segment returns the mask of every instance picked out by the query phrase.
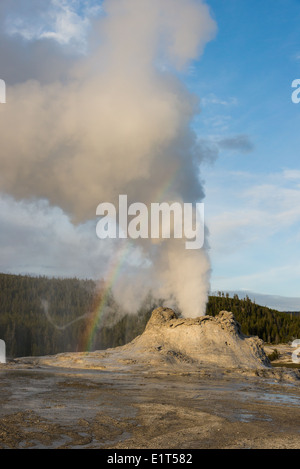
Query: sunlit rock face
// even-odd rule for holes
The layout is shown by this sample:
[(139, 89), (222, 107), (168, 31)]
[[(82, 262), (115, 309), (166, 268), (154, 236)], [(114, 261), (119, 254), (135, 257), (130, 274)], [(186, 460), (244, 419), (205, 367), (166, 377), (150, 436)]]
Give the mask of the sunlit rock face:
[(161, 307), (154, 310), (143, 334), (131, 344), (136, 348), (143, 350), (156, 349), (162, 355), (172, 352), (180, 358), (196, 364), (212, 364), (224, 367), (238, 367), (253, 368), (269, 366), (269, 361), (263, 349), (263, 343), (258, 337), (247, 337), (242, 332), (239, 324), (231, 312), (221, 311), (217, 317), (206, 316), (190, 319), (178, 318), (173, 310)]

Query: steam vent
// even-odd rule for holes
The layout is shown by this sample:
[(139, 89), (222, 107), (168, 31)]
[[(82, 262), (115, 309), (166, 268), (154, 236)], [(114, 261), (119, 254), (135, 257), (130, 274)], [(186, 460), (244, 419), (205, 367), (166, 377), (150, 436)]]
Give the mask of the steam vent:
[(35, 358), (35, 364), (79, 368), (90, 368), (110, 371), (142, 371), (177, 370), (192, 371), (206, 368), (233, 369), (257, 369), (270, 367), (270, 363), (263, 349), (263, 343), (258, 337), (249, 337), (242, 334), (240, 327), (231, 312), (221, 311), (217, 317), (206, 316), (190, 319), (178, 318), (176, 314), (172, 309), (160, 307), (154, 310), (144, 332), (126, 345), (111, 349), (86, 353), (64, 353), (53, 356)]

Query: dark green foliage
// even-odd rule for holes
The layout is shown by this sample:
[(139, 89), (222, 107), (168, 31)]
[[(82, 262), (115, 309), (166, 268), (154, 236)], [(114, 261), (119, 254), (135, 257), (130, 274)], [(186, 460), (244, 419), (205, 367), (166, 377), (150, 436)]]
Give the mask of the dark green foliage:
[(77, 345), (80, 341), (80, 335), (84, 327), (84, 319), (76, 322), (70, 327), (64, 327), (64, 325), (87, 313), (91, 310), (95, 295), (95, 283), (89, 280), (67, 279), (23, 276), (0, 274), (0, 336), (6, 343), (7, 356), (12, 357), (33, 355), (50, 354), (59, 352), (76, 350)]
[(6, 341), (7, 357), (34, 356), (52, 354), (71, 351), (76, 352), (90, 350), (103, 349), (123, 345), (142, 333), (156, 304), (150, 294), (143, 302), (137, 314), (125, 315), (110, 293), (105, 292), (104, 300), (100, 285), (91, 280), (67, 279), (0, 274), (0, 338)]
[[(141, 303), (140, 309), (134, 314), (125, 314), (112, 295), (106, 292), (104, 296), (98, 284), (91, 280), (67, 279), (0, 274), (0, 338), (6, 341), (7, 357), (35, 356), (67, 352), (74, 352), (103, 349), (124, 345), (143, 332), (153, 309), (163, 303), (163, 299), (155, 300), (150, 293)], [(232, 311), (242, 328), (243, 333), (247, 335), (257, 335), (266, 342), (272, 343), (287, 342), (300, 337), (300, 315), (282, 313), (257, 305), (248, 298), (240, 299), (236, 296), (232, 298), (220, 292), (219, 296), (210, 296), (207, 306), (207, 313), (214, 316), (222, 310)]]
[(271, 362), (275, 360), (278, 360), (279, 356), (279, 353), (277, 349), (274, 349), (272, 353), (268, 355), (268, 357)]
[(231, 299), (228, 294), (220, 293), (216, 296), (210, 296), (207, 306), (207, 314), (215, 316), (222, 310), (232, 311), (237, 321), (241, 324), (242, 332), (246, 335), (252, 335), (260, 337), (264, 342), (277, 344), (280, 343), (286, 343), (296, 338), (300, 338), (300, 319), (299, 315), (293, 315), (271, 309), (267, 307), (258, 305), (250, 300), (248, 296), (242, 300), (236, 295)]

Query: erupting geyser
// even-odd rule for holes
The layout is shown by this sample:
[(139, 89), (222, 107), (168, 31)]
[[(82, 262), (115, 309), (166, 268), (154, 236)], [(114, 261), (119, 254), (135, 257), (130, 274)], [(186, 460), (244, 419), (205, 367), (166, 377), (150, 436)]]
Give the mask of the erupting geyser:
[[(159, 202), (199, 203), (205, 196), (199, 173), (201, 164), (208, 156), (191, 124), (199, 109), (199, 99), (189, 91), (180, 78), (192, 61), (198, 59), (206, 43), (215, 36), (216, 26), (207, 6), (201, 0), (104, 0), (102, 6), (104, 14), (95, 22), (87, 56), (80, 56), (70, 69), (57, 71), (58, 77), (64, 76), (64, 80), (43, 81), (31, 80), (9, 87), (9, 103), (0, 117), (2, 151), (0, 157), (1, 171), (6, 177), (1, 179), (1, 190), (17, 199), (47, 199), (52, 205), (61, 207), (76, 224), (95, 219), (97, 206), (104, 201), (117, 205), (119, 194), (127, 194), (129, 204), (139, 202), (148, 204)], [(174, 297), (184, 316), (197, 316), (204, 314), (209, 288), (210, 265), (205, 248), (189, 253), (184, 247), (184, 243), (168, 241), (158, 242), (136, 240), (133, 249), (139, 252), (139, 264), (122, 259), (124, 269), (111, 285), (117, 300), (128, 310), (135, 310), (150, 289), (158, 296), (167, 300)], [(117, 257), (123, 248), (122, 243), (114, 248)], [(99, 278), (103, 276), (104, 267), (99, 265)], [(107, 248), (103, 239), (103, 251)], [(115, 264), (114, 255), (110, 263)]]

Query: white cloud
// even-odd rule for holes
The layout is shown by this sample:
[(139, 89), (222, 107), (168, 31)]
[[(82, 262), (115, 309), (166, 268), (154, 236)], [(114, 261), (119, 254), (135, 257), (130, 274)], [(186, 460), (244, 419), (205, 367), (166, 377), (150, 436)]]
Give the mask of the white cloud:
[(238, 103), (238, 99), (235, 97), (230, 97), (226, 99), (220, 98), (213, 94), (209, 94), (208, 96), (201, 98), (201, 102), (203, 106), (207, 106), (212, 104), (222, 106), (236, 106)]
[(202, 123), (209, 129), (210, 133), (211, 131), (221, 133), (225, 133), (229, 132), (230, 126), (232, 123), (232, 117), (229, 115), (219, 114), (215, 114), (211, 116), (208, 117), (203, 114), (202, 119)]
[(291, 169), (293, 170), (284, 170), (283, 173), (283, 177), (286, 179), (292, 180), (296, 180), (300, 182), (300, 170), (296, 169)]
[(104, 250), (102, 243), (96, 236), (94, 224), (90, 222), (75, 227), (61, 209), (57, 207), (50, 207), (46, 200), (26, 201), (15, 201), (11, 197), (0, 196), (0, 223), (1, 227), (0, 240), (0, 271), (5, 272), (10, 272), (13, 265), (13, 273), (38, 275), (91, 277), (95, 278), (100, 277), (106, 273), (109, 257), (113, 252), (113, 247), (107, 240)]
[[(300, 231), (300, 195), (300, 191), (299, 187), (290, 187), (285, 177), (285, 173), (278, 173), (275, 180), (274, 174), (265, 177), (258, 183), (254, 183), (255, 175), (251, 179), (247, 173), (245, 179), (242, 173), (236, 173), (236, 175), (223, 173), (223, 177), (227, 182), (230, 187), (230, 194), (225, 207), (222, 203), (222, 199), (220, 196), (218, 208), (210, 218), (209, 211), (207, 217), (207, 222), (211, 232), (212, 244), (214, 239), (218, 247), (218, 251), (222, 251), (224, 242), (231, 244), (233, 249), (237, 248), (236, 241), (237, 237), (243, 240), (243, 245), (251, 243), (257, 239), (268, 238), (279, 232), (285, 233), (292, 228)], [(207, 203), (209, 203), (209, 191), (207, 191)], [(219, 192), (226, 189), (220, 187)]]
[[(238, 273), (237, 275), (219, 276), (214, 279), (214, 291), (229, 291), (236, 290), (248, 292), (249, 291), (262, 294), (266, 292), (271, 295), (280, 295), (296, 297), (299, 291), (297, 288), (297, 284), (299, 284), (300, 270), (299, 264), (290, 262), (285, 265), (279, 265), (257, 269), (254, 273)], [(297, 309), (299, 309), (299, 298), (298, 303)], [(258, 299), (257, 298), (257, 303), (261, 304)], [(291, 278), (296, 279), (291, 282)]]
[(29, 12), (21, 15), (19, 11), (8, 14), (6, 21), (6, 32), (10, 35), (18, 35), (29, 41), (45, 39), (52, 39), (62, 45), (73, 44), (80, 48), (81, 51), (85, 50), (88, 30), (90, 26), (90, 19), (100, 13), (102, 7), (94, 1), (79, 2), (78, 0), (49, 0), (45, 3), (43, 8), (34, 9), (34, 14), (32, 17), (32, 9), (29, 8)]
[(230, 290), (245, 289), (267, 293), (297, 296), (300, 277), (300, 271), (298, 263), (300, 252), (299, 240), (300, 236), (300, 188), (298, 184), (299, 170), (285, 170), (280, 172), (267, 175), (244, 172), (224, 172), (206, 177), (207, 182), (205, 210), (206, 221), (210, 234), (209, 242), (211, 247), (211, 255), (213, 271), (212, 285), (213, 289)]

